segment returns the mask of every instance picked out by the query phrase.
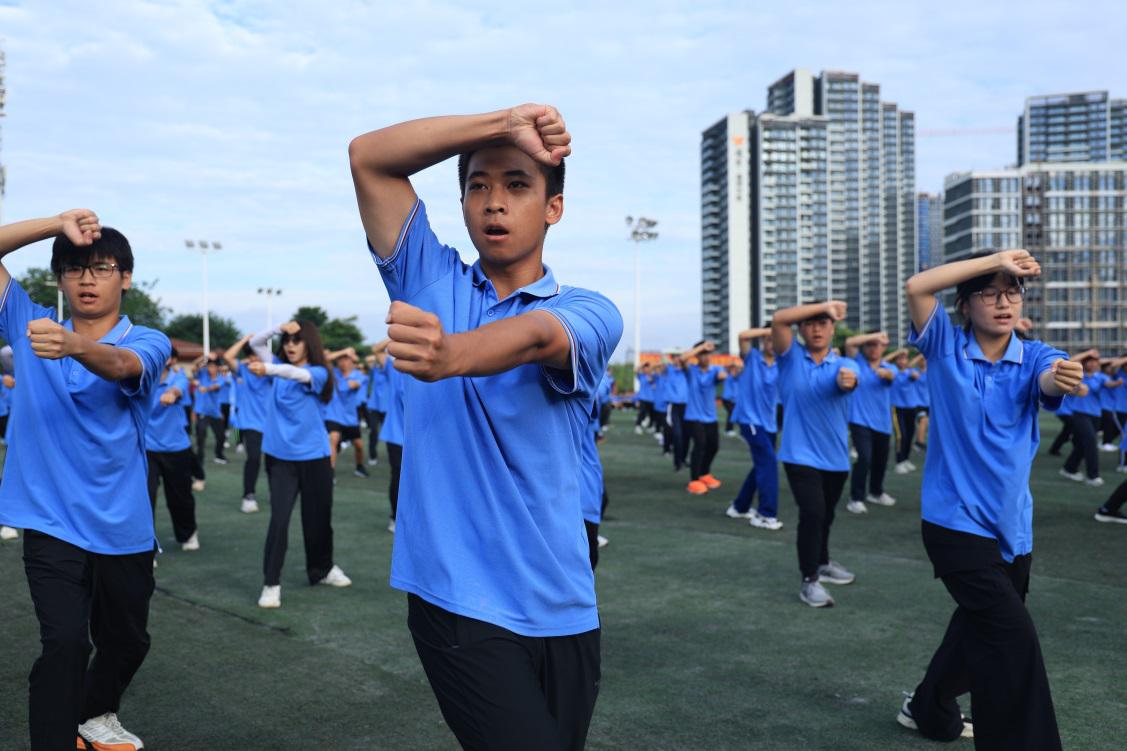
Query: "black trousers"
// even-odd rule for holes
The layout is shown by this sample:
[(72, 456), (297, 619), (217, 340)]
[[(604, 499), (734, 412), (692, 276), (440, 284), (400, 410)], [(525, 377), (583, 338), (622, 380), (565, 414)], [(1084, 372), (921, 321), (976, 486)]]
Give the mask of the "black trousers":
[(836, 508), (849, 473), (844, 471), (834, 471), (822, 470), (803, 465), (784, 463), (784, 468), (792, 494), (799, 508), (799, 519), (797, 531), (797, 547), (800, 570), (805, 581), (817, 578), (818, 566), (829, 563), (829, 539)]
[(225, 435), (222, 418), (219, 418), (197, 415), (196, 427), (197, 449), (197, 455), (201, 465), (205, 458), (207, 435), (209, 428), (213, 433), (216, 441), (215, 456), (221, 459), (225, 459), (224, 449)]
[(639, 426), (649, 418), (652, 427), (654, 407), (652, 400), (638, 400), (637, 407), (636, 426)]
[(271, 513), (264, 553), (264, 584), (268, 586), (279, 585), (287, 549), (289, 521), (300, 493), (301, 499), (301, 516), (308, 581), (315, 585), (328, 574), (333, 565), (333, 534), (331, 519), (333, 498), (332, 469), (329, 457), (305, 461), (282, 460), (267, 454), (265, 460), (270, 496)]
[(583, 748), (600, 686), (600, 630), (559, 637), (524, 637), (488, 622), (456, 615), (410, 594), (408, 598), (408, 626), (421, 662), (445, 720), (464, 749), (535, 749), (539, 751), (577, 751)]
[(592, 570), (596, 569), (598, 561), (598, 533), (599, 525), (590, 521), (584, 520), (584, 524), (589, 544), (589, 556)]
[(722, 402), (726, 410), (727, 418), (726, 416), (725, 431), (731, 433), (734, 429), (734, 424), (732, 419), (735, 407), (735, 401), (728, 399), (722, 399)]
[(1053, 442), (1050, 447), (1049, 453), (1053, 455), (1058, 455), (1065, 444), (1071, 440), (1073, 435), (1073, 419), (1072, 415), (1057, 415), (1062, 423), (1062, 428)]
[[(154, 589), (152, 550), (130, 555), (102, 555), (89, 552), (51, 536), (30, 529), (25, 531), (23, 558), (28, 585), (39, 624), (42, 649), (29, 677), (29, 720), (32, 751), (56, 751), (75, 748), (77, 725), (89, 718), (119, 710), (122, 696), (151, 647), (147, 626), (150, 599)], [(91, 662), (91, 640), (96, 651)]]
[(373, 459), (378, 459), (378, 436), (386, 415), (386, 413), (373, 410), (369, 410), (367, 423), (369, 428), (369, 456)]
[(1078, 470), (1082, 457), (1084, 462), (1088, 478), (1094, 478), (1099, 476), (1099, 457), (1097, 439), (1097, 431), (1099, 423), (1099, 417), (1078, 413), (1074, 413), (1072, 417), (1073, 437), (1073, 448), (1064, 465), (1065, 470), (1073, 474)]
[(914, 437), (916, 419), (920, 411), (920, 407), (912, 407), (906, 408), (896, 407), (895, 412), (900, 433), (895, 459), (898, 464), (908, 459)]
[(1120, 432), (1119, 427), (1116, 421), (1116, 415), (1113, 411), (1107, 410), (1101, 410), (1100, 423), (1100, 430), (1102, 434), (1102, 443), (1113, 444), (1117, 444)]
[(610, 402), (607, 402), (600, 405), (599, 412), (599, 423), (600, 427), (605, 427), (609, 423), (612, 411), (612, 406)]
[(230, 421), (230, 415), (231, 407), (230, 403), (220, 405), (222, 420), (222, 429), (225, 437), (229, 429)]
[(669, 416), (666, 433), (666, 445), (672, 447), (673, 461), (675, 469), (679, 469), (684, 466), (687, 457), (689, 436), (685, 430), (684, 419), (686, 404), (670, 403), (669, 408)]
[(155, 516), (157, 492), (159, 485), (163, 483), (167, 508), (171, 518), (175, 539), (180, 543), (186, 542), (197, 529), (195, 510), (195, 500), (191, 490), (193, 461), (193, 456), (190, 448), (177, 452), (147, 452), (148, 470), (148, 488), (151, 505)]
[(1127, 501), (1127, 480), (1125, 480), (1117, 486), (1108, 499), (1103, 505), (1103, 508), (1109, 511), (1118, 511)]
[(672, 453), (666, 416), (666, 411), (660, 411), (655, 408), (653, 408), (651, 426), (655, 432), (660, 433), (663, 437), (662, 445), (662, 453)]
[(246, 429), (241, 430), (246, 457), (243, 474), (243, 493), (244, 497), (255, 494), (262, 458), (262, 445), (263, 435), (261, 431)]
[(891, 436), (861, 425), (850, 423), (849, 429), (858, 457), (853, 466), (851, 478), (851, 500), (865, 501), (867, 483), (869, 493), (879, 497), (884, 491), (883, 484), (887, 466)]
[(400, 473), (402, 461), (402, 445), (400, 444), (385, 442), (389, 459), (390, 469), (389, 491), (388, 492), (391, 510), (391, 518), (395, 520), (397, 513), (398, 497), (400, 481)]
[(1031, 555), (1019, 556), (1008, 564), (1001, 558), (996, 541), (923, 523), (925, 547), (944, 585), (957, 605), (944, 637), (914, 695), (910, 709), (923, 735), (946, 742), (958, 738), (963, 725), (956, 697), (970, 691), (976, 750), (1058, 751), (1061, 746), (1050, 689), (1035, 627), (1024, 603), (1029, 584)]
[(710, 474), (712, 462), (718, 452), (719, 446), (719, 432), (717, 422), (707, 423), (695, 421), (686, 421), (685, 425), (689, 430), (692, 442), (692, 450), (690, 462), (691, 470), (691, 480), (697, 480), (702, 476)]

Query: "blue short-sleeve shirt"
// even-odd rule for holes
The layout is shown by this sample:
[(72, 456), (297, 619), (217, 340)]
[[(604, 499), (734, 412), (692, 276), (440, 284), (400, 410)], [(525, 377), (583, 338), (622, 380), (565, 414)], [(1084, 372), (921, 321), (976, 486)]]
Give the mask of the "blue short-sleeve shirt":
[(652, 386), (649, 375), (641, 372), (638, 375), (638, 386), (636, 396), (637, 400), (642, 401), (652, 401)]
[[(858, 374), (858, 383), (850, 401), (849, 422), (885, 434), (892, 434), (891, 403), (892, 382), (882, 379), (872, 367), (863, 353), (859, 352), (855, 358)], [(888, 369), (895, 374), (899, 371), (893, 364), (881, 362), (878, 367)]]
[(655, 410), (663, 413), (667, 410), (669, 403), (666, 394), (666, 372), (653, 374), (652, 397)]
[(369, 374), (369, 382), (368, 395), (366, 404), (369, 409), (382, 413), (386, 413), (388, 406), (388, 387), (390, 367), (389, 359), (385, 358), (384, 365), (380, 365), (378, 361), (374, 363)]
[(1124, 384), (1116, 388), (1112, 389), (1115, 397), (1114, 402), (1114, 410), (1118, 412), (1123, 412), (1127, 413), (1127, 371), (1121, 370), (1114, 375), (1116, 380), (1124, 381)]
[(240, 362), (237, 372), (236, 389), (236, 409), (238, 424), (241, 429), (263, 432), (265, 428), (269, 401), (272, 397), (273, 386), (269, 378), (253, 374), (245, 362)]
[[(337, 368), (334, 372), (334, 394), (325, 411), (325, 419), (346, 426), (359, 426), (359, 416), (358, 409), (364, 398), (364, 394), (367, 383), (367, 375), (358, 369), (354, 369), (346, 376)], [(356, 389), (351, 388), (350, 381), (359, 384)]]
[(1074, 413), (1098, 417), (1101, 413), (1101, 395), (1104, 390), (1103, 385), (1109, 378), (1100, 371), (1090, 375), (1086, 374), (1083, 378), (1083, 383), (1087, 385), (1089, 389), (1087, 395), (1070, 397), (1071, 406)]
[(817, 363), (806, 348), (793, 341), (788, 350), (778, 356), (778, 388), (784, 404), (784, 420), (779, 457), (781, 461), (828, 471), (848, 471), (850, 467), (848, 444), (848, 424), (850, 392), (841, 390), (837, 384), (838, 373), (842, 368), (858, 371), (856, 360), (839, 356), (831, 350), (821, 363)]
[(930, 405), (930, 396), (928, 388), (927, 374), (927, 370), (919, 370), (919, 376), (915, 382), (914, 397), (915, 403), (911, 406), (926, 408)]
[(709, 368), (703, 369), (698, 366), (688, 366), (684, 371), (688, 387), (686, 407), (684, 419), (704, 423), (717, 423), (716, 400), (716, 383), (723, 368), (713, 364)]
[(778, 430), (776, 405), (778, 400), (777, 387), (779, 372), (776, 360), (769, 365), (759, 349), (751, 348), (744, 357), (744, 368), (740, 376), (734, 419), (736, 423), (754, 426), (775, 434)]
[(668, 403), (679, 404), (687, 404), (688, 396), (688, 382), (686, 372), (681, 368), (671, 364), (665, 372), (665, 376), (663, 380), (664, 394), (665, 399)]
[[(222, 416), (219, 399), (219, 390), (202, 391), (202, 388), (197, 388), (194, 395), (193, 410), (197, 415), (218, 418)], [(199, 368), (196, 380), (199, 387), (210, 387), (221, 382), (222, 376), (218, 375), (213, 379), (206, 366)]]
[[(56, 310), (35, 304), (16, 281), (10, 280), (0, 300), (0, 336), (12, 345), (16, 380), (9, 426), (14, 439), (8, 447), (0, 493), (0, 524), (36, 530), (95, 553), (114, 555), (151, 551), (155, 538), (147, 488), (145, 438), (151, 406), (150, 394), (172, 350), (168, 338), (160, 332), (132, 324), (125, 315), (99, 342), (132, 351), (141, 362), (142, 374), (137, 378), (113, 383), (94, 374), (72, 357), (49, 361), (33, 354), (25, 332), (29, 321), (45, 318), (56, 320)], [(74, 329), (69, 319), (61, 325)]]
[(913, 327), (908, 340), (927, 356), (932, 420), (922, 486), (922, 519), (949, 529), (998, 540), (1001, 556), (1007, 561), (1032, 551), (1032, 498), (1029, 488), (1030, 468), (1039, 443), (1038, 405), (1056, 409), (1062, 400), (1041, 394), (1038, 379), (1058, 359), (1068, 359), (1065, 353), (1034, 340), (1022, 340), (1014, 334), (1002, 358), (993, 364), (985, 358), (973, 334), (953, 325), (938, 299), (933, 313), (918, 334)]
[(272, 386), (272, 393), (267, 405), (266, 428), (263, 432), (263, 452), (279, 459), (290, 461), (308, 461), (330, 456), (328, 435), (325, 429), (320, 394), (328, 378), (327, 368), (316, 365), (302, 366), (311, 373), (311, 383), (303, 383), (278, 376), (269, 376)]
[(391, 257), (376, 261), (390, 296), (437, 315), (447, 333), (465, 332), (502, 319), (542, 310), (559, 320), (571, 341), (568, 370), (554, 370), (531, 364), (491, 376), (450, 378), (431, 383), (405, 378), (405, 435), (397, 526), (392, 558), (391, 584), (447, 610), (501, 626), (519, 634), (538, 637), (576, 634), (598, 628), (594, 583), (581, 511), (581, 443), (588, 432), (597, 389), (622, 332), (622, 318), (613, 303), (595, 292), (558, 285), (547, 266), (542, 277), (501, 300), (478, 263), (466, 265), (454, 249), (440, 243), (430, 227), (424, 205), (417, 201), (406, 221)]
[(915, 401), (915, 381), (911, 376), (920, 372), (914, 368), (906, 368), (898, 371), (891, 385), (891, 402), (893, 407), (905, 409), (916, 406)]
[(588, 427), (581, 438), (581, 512), (584, 520), (598, 525), (601, 521), (603, 485), (603, 470), (597, 444), (597, 435), (599, 428), (598, 410), (593, 410)]
[(404, 390), (405, 382), (408, 377), (391, 366), (392, 358), (388, 357), (386, 361), (388, 367), (383, 371), (384, 381), (384, 388), (387, 392), (386, 407), (385, 415), (379, 431), (378, 438), (386, 443), (396, 444), (402, 446), (404, 442)]
[(160, 402), (161, 395), (173, 388), (179, 389), (182, 395), (190, 385), (184, 373), (168, 370), (162, 374), (159, 384), (151, 390), (151, 411), (145, 438), (146, 451), (170, 453), (190, 449), (191, 442), (186, 429), (189, 419), (179, 401), (170, 405), (165, 405)]
[(729, 374), (729, 377), (722, 382), (721, 393), (721, 397), (724, 401), (733, 402), (737, 399), (737, 389), (736, 384), (737, 380)]

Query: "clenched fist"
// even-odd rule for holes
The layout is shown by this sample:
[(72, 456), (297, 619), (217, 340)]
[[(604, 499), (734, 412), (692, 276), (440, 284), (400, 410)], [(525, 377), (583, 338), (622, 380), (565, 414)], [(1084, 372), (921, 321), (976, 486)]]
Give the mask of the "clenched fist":
[(838, 387), (844, 391), (851, 391), (857, 386), (857, 374), (851, 369), (843, 367), (838, 372), (836, 380)]
[(248, 370), (253, 374), (257, 376), (262, 376), (266, 374), (266, 364), (261, 361), (256, 360), (247, 364)]
[(509, 140), (518, 148), (537, 161), (550, 166), (557, 166), (562, 159), (571, 153), (570, 143), (571, 137), (559, 112), (552, 106), (533, 104), (524, 104), (512, 108), (509, 112)]
[(397, 301), (391, 304), (386, 321), (389, 325), (387, 331), (390, 342), (386, 350), (395, 358), (394, 365), (397, 370), (410, 374), (423, 381), (436, 381), (455, 374), (454, 355), (450, 346), (450, 337), (445, 333), (437, 316), (403, 302)]
[(1066, 394), (1075, 394), (1077, 389), (1082, 382), (1084, 371), (1081, 362), (1059, 359), (1053, 362), (1051, 369), (1054, 384)]
[(75, 349), (76, 335), (51, 319), (43, 318), (29, 322), (26, 334), (34, 354), (41, 358), (48, 359), (60, 359), (74, 354)]
[(299, 334), (300, 330), (300, 325), (298, 322), (291, 320), (281, 325), (280, 328), (283, 334), (293, 336)]
[(162, 405), (169, 406), (175, 404), (178, 400), (178, 396), (170, 389), (162, 393), (159, 400)]

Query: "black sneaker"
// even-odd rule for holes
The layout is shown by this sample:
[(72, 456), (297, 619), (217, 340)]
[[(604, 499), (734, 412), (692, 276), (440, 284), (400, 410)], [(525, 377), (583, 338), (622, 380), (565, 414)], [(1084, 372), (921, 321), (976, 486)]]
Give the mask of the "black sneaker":
[(1109, 510), (1105, 507), (1101, 507), (1094, 516), (1095, 520), (1099, 522), (1110, 523), (1127, 524), (1127, 516), (1118, 510)]
[[(904, 727), (918, 732), (919, 728), (911, 712), (910, 705), (914, 694), (911, 692), (903, 692), (905, 698), (899, 711), (897, 717), (897, 722)], [(961, 738), (974, 739), (973, 724), (971, 717), (962, 714), (963, 725), (963, 729), (961, 733)]]
[(367, 470), (363, 466), (357, 465), (354, 470), (354, 474), (356, 477), (367, 478), (370, 476)]

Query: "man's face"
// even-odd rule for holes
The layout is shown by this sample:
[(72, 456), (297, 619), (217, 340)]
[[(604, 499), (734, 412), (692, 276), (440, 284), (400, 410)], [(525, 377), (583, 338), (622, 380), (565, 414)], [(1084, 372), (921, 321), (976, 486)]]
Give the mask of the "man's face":
[(703, 353), (697, 356), (698, 361), (699, 365), (702, 369), (706, 369), (710, 367), (711, 363), (711, 356), (707, 353)]
[(513, 145), (487, 148), (476, 151), (469, 160), (463, 206), (464, 220), (473, 244), (485, 262), (497, 265), (506, 265), (522, 259), (542, 248), (546, 225), (556, 224), (563, 215), (563, 195), (547, 198), (545, 177), (537, 163)]
[(802, 322), (799, 328), (800, 333), (807, 348), (818, 351), (828, 349), (832, 341), (835, 327), (833, 321), (827, 317)]
[(118, 270), (113, 259), (95, 259), (89, 260), (89, 267), (81, 267), (77, 264), (63, 264), (63, 271), (58, 280), (73, 317), (79, 318), (96, 319), (119, 312), (123, 291), (131, 287), (131, 272)]

